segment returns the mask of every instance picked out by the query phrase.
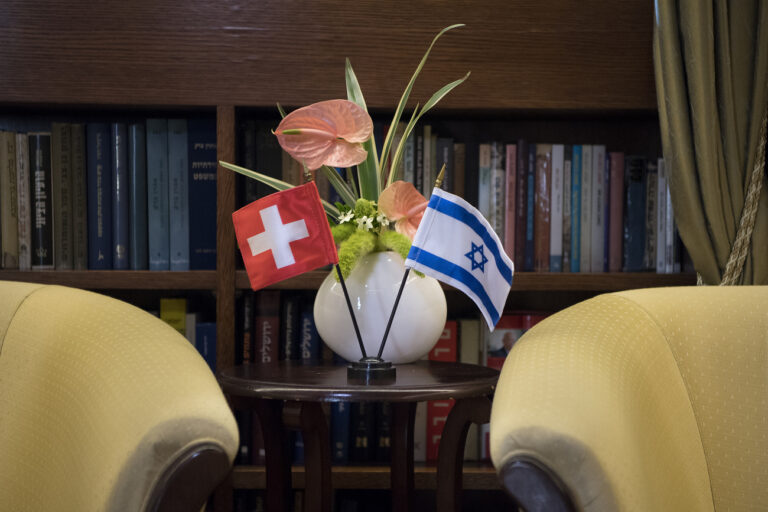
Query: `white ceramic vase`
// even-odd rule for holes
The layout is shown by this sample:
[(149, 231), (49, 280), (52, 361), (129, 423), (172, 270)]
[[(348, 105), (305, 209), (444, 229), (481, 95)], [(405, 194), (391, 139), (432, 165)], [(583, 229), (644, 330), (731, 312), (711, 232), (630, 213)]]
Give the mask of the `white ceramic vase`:
[[(431, 277), (420, 277), (411, 271), (405, 286), (383, 351), (382, 358), (395, 364), (414, 362), (428, 353), (438, 340), (445, 326), (447, 310), (445, 296), (438, 282)], [(402, 257), (394, 252), (378, 252), (363, 256), (345, 281), (368, 357), (376, 357), (404, 272), (404, 263)], [(348, 361), (358, 361), (362, 356), (341, 284), (333, 276), (335, 269), (326, 278), (318, 290), (314, 305), (314, 317), (319, 335), (334, 352)]]

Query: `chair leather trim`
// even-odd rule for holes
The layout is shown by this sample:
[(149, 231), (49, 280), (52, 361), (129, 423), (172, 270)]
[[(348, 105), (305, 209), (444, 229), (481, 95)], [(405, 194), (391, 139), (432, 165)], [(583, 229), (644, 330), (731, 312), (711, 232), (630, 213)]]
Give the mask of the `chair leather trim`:
[(573, 499), (565, 484), (553, 471), (540, 461), (529, 457), (517, 456), (509, 459), (501, 468), (499, 472), (499, 478), (503, 487), (519, 506), (527, 512), (576, 512)]

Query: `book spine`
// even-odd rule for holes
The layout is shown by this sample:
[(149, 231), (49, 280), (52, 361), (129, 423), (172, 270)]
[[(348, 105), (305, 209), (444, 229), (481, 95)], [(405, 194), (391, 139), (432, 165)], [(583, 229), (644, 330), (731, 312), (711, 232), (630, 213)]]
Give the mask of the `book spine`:
[(424, 180), (424, 138), (423, 133), (419, 133), (416, 135), (415, 154), (415, 177), (413, 183), (415, 187), (418, 191), (422, 191)]
[(110, 127), (112, 190), (112, 242), (113, 268), (117, 270), (126, 270), (130, 267), (129, 256), (129, 243), (130, 239), (129, 218), (128, 156), (128, 145), (127, 128), (124, 123), (112, 123)]
[(571, 209), (572, 213), (571, 218), (571, 272), (580, 272), (581, 238), (581, 193), (582, 145), (574, 145), (572, 148), (572, 176), (571, 199)]
[(30, 176), (28, 142), (28, 136), (24, 133), (18, 133), (16, 137), (17, 192), (18, 216), (18, 237), (19, 269), (26, 271), (31, 270), (31, 211), (30, 188)]
[(73, 236), (72, 240), (73, 254), (73, 265), (75, 270), (84, 270), (88, 268), (88, 200), (87, 196), (88, 192), (86, 162), (86, 141), (85, 124), (71, 124), (72, 155), (72, 210)]
[(255, 319), (254, 308), (254, 292), (247, 291), (243, 295), (241, 301), (241, 313), (240, 324), (242, 327), (239, 335), (242, 342), (242, 346), (240, 352), (240, 357), (235, 357), (242, 363), (249, 363), (255, 361), (254, 352), (255, 339), (254, 324)]
[(128, 172), (129, 178), (128, 183), (130, 191), (129, 196), (129, 265), (132, 270), (145, 270), (149, 269), (148, 254), (148, 228), (147, 205), (146, 136), (145, 128), (143, 123), (132, 123), (128, 130)]
[[(283, 152), (276, 138), (270, 131), (275, 127), (270, 124), (264, 123), (257, 123), (256, 132), (256, 168), (261, 172), (275, 178), (280, 178), (282, 166), (282, 156)], [(274, 189), (260, 182), (257, 186), (258, 197), (263, 197), (274, 192)]]
[(406, 139), (403, 155), (403, 181), (410, 183), (415, 183), (415, 136), (413, 130)]
[(197, 324), (196, 329), (196, 347), (199, 353), (202, 355), (212, 372), (216, 373), (216, 323), (210, 322), (202, 322)]
[(646, 183), (645, 238), (642, 270), (655, 270), (657, 238), (657, 217), (658, 213), (657, 202), (658, 171), (656, 161), (648, 160), (646, 163)]
[[(454, 402), (451, 398), (444, 400), (432, 400), (427, 403), (427, 438), (426, 457), (427, 461), (436, 461), (443, 428)], [(429, 360), (455, 362), (458, 356), (457, 347), (457, 325), (456, 321), (449, 320), (435, 346), (429, 353)]]
[(425, 124), (423, 127), (423, 165), (422, 170), (423, 174), (422, 187), (421, 192), (428, 200), (431, 194), (434, 182), (433, 176), (435, 175), (433, 155), (433, 137), (431, 125)]
[(257, 293), (255, 298), (254, 343), (254, 357), (257, 364), (277, 366), (280, 353), (279, 346), (280, 324), (280, 290), (262, 290)]
[(466, 147), (465, 143), (454, 142), (453, 146), (454, 162), (454, 180), (453, 185), (455, 194), (460, 197), (465, 197), (466, 191)]
[(561, 272), (563, 263), (563, 252), (562, 248), (563, 236), (563, 181), (564, 147), (561, 143), (552, 145), (552, 158), (551, 201), (549, 263), (550, 272)]
[(282, 340), (281, 344), (283, 359), (288, 360), (301, 360), (301, 354), (299, 349), (300, 341), (299, 329), (300, 325), (300, 297), (295, 293), (288, 293), (283, 296), (283, 300), (281, 314), (281, 332)]
[(623, 267), (625, 272), (636, 272), (642, 270), (643, 264), (645, 237), (646, 164), (644, 156), (626, 156), (625, 161), (625, 189), (626, 193), (623, 241), (623, 254), (624, 258)]
[(491, 145), (490, 163), (491, 171), (491, 215), (490, 220), (493, 228), (503, 243), (505, 210), (506, 174), (504, 159), (506, 155), (503, 143), (493, 142)]
[(527, 192), (527, 174), (528, 146), (526, 140), (521, 139), (516, 142), (516, 170), (517, 174), (515, 216), (515, 251), (513, 256), (518, 266), (522, 269), (524, 268), (526, 237)]
[(170, 269), (176, 271), (186, 271), (190, 269), (189, 241), (189, 199), (188, 176), (189, 172), (187, 140), (188, 136), (186, 119), (169, 119), (168, 124), (169, 203), (169, 217), (170, 235), (169, 240), (170, 262)]
[(392, 408), (390, 402), (380, 402), (376, 404), (376, 435), (375, 460), (380, 463), (386, 463), (390, 461), (391, 457)]
[(73, 224), (72, 211), (73, 207), (72, 194), (72, 159), (71, 126), (64, 123), (52, 123), (51, 132), (51, 152), (53, 207), (53, 217), (55, 221), (54, 242), (55, 266), (57, 270), (72, 270), (74, 263), (74, 258), (72, 249), (73, 241)]
[(351, 436), (352, 440), (350, 448), (350, 461), (361, 463), (370, 461), (372, 457), (372, 450), (375, 440), (375, 410), (373, 402), (358, 402), (351, 405)]
[(346, 402), (335, 402), (331, 404), (330, 421), (331, 425), (332, 461), (335, 464), (346, 465), (349, 461), (350, 416), (350, 403)]
[(300, 340), (300, 358), (305, 363), (311, 363), (315, 364), (320, 362), (322, 345), (319, 335), (316, 328), (313, 312), (313, 301), (308, 298), (301, 300), (300, 319), (300, 330), (299, 334)]
[(564, 150), (563, 177), (563, 217), (562, 258), (562, 268), (564, 272), (571, 272), (571, 247), (572, 215), (572, 161), (573, 149), (571, 145), (565, 145)]
[(593, 149), (591, 145), (582, 145), (582, 152), (581, 195), (581, 227), (580, 260), (581, 272), (592, 272), (591, 247), (593, 202), (593, 176), (594, 170), (592, 161), (593, 159)]
[(534, 229), (534, 270), (538, 272), (549, 272), (550, 248), (551, 206), (551, 180), (552, 144), (536, 144), (536, 151), (535, 201), (534, 220), (535, 224)]
[(110, 159), (109, 132), (108, 125), (100, 123), (87, 124), (87, 184), (88, 230), (89, 270), (101, 270), (112, 269), (112, 227), (111, 223), (112, 215)]
[(183, 298), (160, 298), (160, 318), (184, 336), (186, 336), (186, 324), (187, 300)]
[(147, 205), (149, 269), (158, 271), (163, 270), (169, 270), (170, 266), (169, 210), (168, 123), (166, 119), (147, 119), (146, 124), (147, 180)]
[(656, 228), (657, 238), (655, 262), (655, 269), (657, 273), (666, 273), (666, 200), (666, 189), (667, 185), (666, 172), (663, 159), (659, 158), (657, 164), (657, 197), (656, 201), (657, 207), (657, 220)]
[(503, 240), (505, 253), (512, 258), (515, 254), (516, 220), (517, 178), (517, 148), (516, 144), (507, 144), (505, 148), (506, 149), (505, 162), (505, 179), (506, 185), (504, 215), (504, 233)]
[[(239, 161), (245, 168), (253, 170), (257, 169), (256, 164), (256, 137), (257, 125), (255, 119), (246, 119), (242, 125), (242, 138), (239, 147)], [(242, 205), (246, 205), (258, 198), (258, 182), (241, 175), (237, 175), (238, 204)], [(191, 120), (189, 127), (190, 145), (192, 144), (193, 130), (192, 123), (195, 121)], [(190, 156), (190, 162), (196, 161)]]
[(527, 188), (526, 211), (525, 217), (526, 221), (525, 253), (523, 271), (534, 271), (535, 239), (535, 228), (536, 190), (536, 144), (530, 143), (528, 146), (528, 153), (526, 186)]
[(592, 272), (604, 272), (605, 226), (605, 210), (606, 200), (605, 169), (605, 145), (594, 145), (592, 149), (592, 199), (590, 255), (591, 260), (590, 267)]
[(214, 120), (204, 119), (190, 119), (188, 123), (188, 138), (190, 175), (189, 176), (189, 225), (195, 229), (190, 229), (189, 238), (190, 266), (191, 270), (214, 270), (216, 266), (216, 245), (217, 163), (216, 126)]
[(609, 157), (610, 161), (610, 188), (609, 207), (610, 211), (609, 224), (609, 272), (620, 272), (622, 267), (622, 234), (624, 214), (624, 154), (621, 152), (611, 152)]
[[(679, 271), (676, 267), (678, 256), (676, 248), (676, 240), (678, 236), (676, 224), (674, 220), (674, 215), (668, 178), (665, 193), (666, 204), (665, 209), (665, 272), (668, 273)], [(663, 166), (664, 164), (663, 159), (660, 159)]]
[(15, 133), (8, 131), (0, 131), (0, 238), (1, 244), (0, 267), (6, 269), (15, 269), (19, 267), (19, 240), (18, 231), (19, 225), (18, 204), (17, 163), (16, 138)]
[(32, 201), (31, 229), (32, 241), (32, 270), (50, 270), (55, 268), (54, 247), (54, 223), (52, 206), (51, 157), (51, 136), (50, 132), (29, 133), (28, 143), (29, 147), (30, 175), (30, 194)]
[(479, 173), (478, 184), (478, 209), (482, 215), (492, 223), (491, 214), (492, 216), (491, 199), (492, 192), (491, 183), (491, 143), (483, 143), (478, 146)]

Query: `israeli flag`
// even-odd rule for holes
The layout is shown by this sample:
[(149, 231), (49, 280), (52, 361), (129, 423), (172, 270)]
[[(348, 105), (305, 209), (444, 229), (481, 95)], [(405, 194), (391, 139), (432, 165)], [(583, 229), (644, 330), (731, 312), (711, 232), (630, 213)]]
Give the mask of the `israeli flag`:
[(512, 261), (505, 253), (501, 242), (489, 223), (478, 210), (461, 198), (435, 187), (415, 236), (405, 265), (452, 286), (464, 292), (477, 304), (492, 332), (500, 317), (511, 286), (514, 268)]

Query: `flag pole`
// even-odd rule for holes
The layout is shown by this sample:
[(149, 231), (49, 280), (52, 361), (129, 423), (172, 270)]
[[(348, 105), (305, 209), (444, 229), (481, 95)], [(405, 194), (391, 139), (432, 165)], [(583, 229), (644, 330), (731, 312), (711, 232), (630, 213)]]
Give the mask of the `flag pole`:
[[(400, 287), (396, 296), (392, 311), (389, 318), (380, 346), (377, 357), (377, 359), (381, 359), (381, 358), (389, 332), (405, 285), (410, 271), (410, 266), (405, 270)], [(444, 176), (446, 164), (444, 162), (435, 182), (435, 188), (439, 188), (441, 186)]]
[(337, 262), (336, 268), (340, 283), (342, 287), (353, 324), (354, 328), (361, 351), (363, 358), (367, 358), (365, 347), (363, 343), (358, 324), (354, 312), (344, 279), (339, 265)]

